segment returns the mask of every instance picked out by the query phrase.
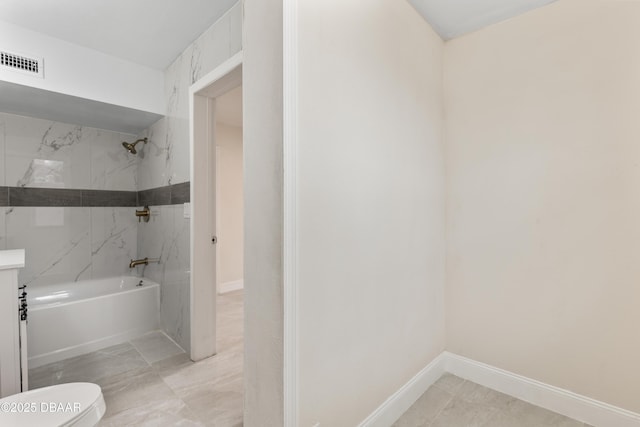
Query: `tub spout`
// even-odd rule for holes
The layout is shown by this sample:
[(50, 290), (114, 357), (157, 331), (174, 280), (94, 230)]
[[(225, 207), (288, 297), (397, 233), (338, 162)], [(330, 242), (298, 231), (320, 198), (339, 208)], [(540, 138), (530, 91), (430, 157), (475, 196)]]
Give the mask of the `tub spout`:
[(134, 260), (132, 259), (129, 265), (129, 268), (133, 268), (139, 265), (148, 265), (149, 261), (150, 260), (146, 257), (143, 259)]
[(152, 259), (145, 257), (144, 259), (140, 259), (136, 260), (131, 259), (131, 261), (129, 265), (129, 268), (133, 268), (139, 265), (147, 265), (150, 263), (160, 263), (160, 258), (156, 258)]

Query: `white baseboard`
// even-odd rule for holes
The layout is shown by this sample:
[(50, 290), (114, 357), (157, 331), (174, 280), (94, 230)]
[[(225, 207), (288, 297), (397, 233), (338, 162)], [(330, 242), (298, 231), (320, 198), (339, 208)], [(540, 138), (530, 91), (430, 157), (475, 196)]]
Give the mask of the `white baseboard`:
[(391, 396), (359, 425), (359, 427), (386, 427), (390, 426), (415, 403), (420, 396), (445, 373), (446, 355), (447, 354), (443, 353), (437, 357)]
[(553, 386), (448, 352), (444, 352), (390, 397), (358, 426), (361, 427), (389, 427), (444, 373), (448, 372), (460, 377), (519, 399), (596, 427), (640, 427), (640, 414), (629, 411)]
[(243, 280), (235, 280), (237, 281), (233, 281), (222, 283), (220, 284), (218, 288), (218, 294), (222, 294), (234, 291), (243, 289)]
[(640, 427), (640, 414), (629, 411), (553, 386), (451, 353), (445, 352), (446, 371), (460, 377), (519, 399), (588, 424), (598, 427)]

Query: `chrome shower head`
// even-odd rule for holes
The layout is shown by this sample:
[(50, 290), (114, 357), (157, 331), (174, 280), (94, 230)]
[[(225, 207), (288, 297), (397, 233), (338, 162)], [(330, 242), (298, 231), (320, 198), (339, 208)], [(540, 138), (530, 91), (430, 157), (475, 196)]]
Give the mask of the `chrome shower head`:
[(134, 142), (135, 143), (122, 142), (123, 147), (130, 153), (133, 154), (137, 154), (137, 150), (135, 148), (136, 144), (140, 142), (144, 142), (145, 145), (148, 142), (146, 136), (145, 138), (139, 139)]

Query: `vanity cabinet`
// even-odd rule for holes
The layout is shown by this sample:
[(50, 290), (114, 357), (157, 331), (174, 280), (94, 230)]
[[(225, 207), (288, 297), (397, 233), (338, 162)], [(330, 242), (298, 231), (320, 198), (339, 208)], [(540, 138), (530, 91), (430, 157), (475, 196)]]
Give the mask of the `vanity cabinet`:
[[(20, 293), (18, 279), (18, 270), (24, 267), (25, 251), (21, 249), (0, 251), (0, 398), (22, 392), (20, 337)], [(25, 377), (27, 372), (25, 365), (24, 367)]]

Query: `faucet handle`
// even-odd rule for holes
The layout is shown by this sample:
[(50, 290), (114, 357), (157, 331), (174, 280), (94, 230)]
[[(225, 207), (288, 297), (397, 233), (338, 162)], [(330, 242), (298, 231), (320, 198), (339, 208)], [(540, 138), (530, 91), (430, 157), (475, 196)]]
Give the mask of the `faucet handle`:
[(142, 210), (138, 210), (136, 209), (135, 214), (138, 218), (140, 223), (143, 218), (145, 222), (149, 222), (151, 212), (148, 206), (144, 206)]

